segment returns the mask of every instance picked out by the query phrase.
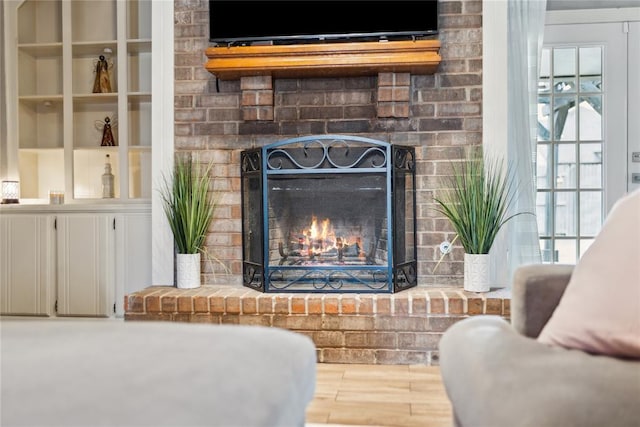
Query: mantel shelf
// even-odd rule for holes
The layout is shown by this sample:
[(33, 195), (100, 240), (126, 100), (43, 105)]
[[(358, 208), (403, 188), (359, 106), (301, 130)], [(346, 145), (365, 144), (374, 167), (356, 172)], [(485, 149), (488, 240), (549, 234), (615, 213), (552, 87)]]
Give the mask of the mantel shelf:
[(244, 76), (269, 75), (275, 77), (295, 78), (304, 77), (375, 75), (381, 72), (406, 72), (414, 74), (434, 74), (441, 60), (439, 53), (440, 44), (439, 40), (417, 40), (415, 41), (397, 41), (375, 42), (309, 44), (289, 45), (219, 46), (206, 48), (207, 61), (205, 68), (221, 80), (237, 79)]

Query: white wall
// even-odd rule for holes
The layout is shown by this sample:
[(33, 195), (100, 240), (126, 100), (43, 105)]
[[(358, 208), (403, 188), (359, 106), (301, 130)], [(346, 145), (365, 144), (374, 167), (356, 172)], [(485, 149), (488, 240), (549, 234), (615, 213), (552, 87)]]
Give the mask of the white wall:
[(483, 115), (483, 146), (485, 151), (494, 154), (506, 154), (507, 146), (507, 18), (508, 11), (507, 1), (483, 1), (483, 103), (482, 107)]
[(159, 193), (157, 189), (163, 178), (163, 174), (170, 170), (173, 164), (174, 140), (174, 30), (173, 1), (154, 1), (152, 9), (152, 37), (153, 41), (152, 50), (152, 67), (154, 71), (152, 75), (152, 120), (153, 124), (152, 135), (153, 146), (152, 155), (152, 285), (172, 285), (174, 274), (173, 237), (166, 219)]
[[(6, 106), (5, 73), (4, 54), (0, 54), (0, 181), (6, 177), (7, 169), (7, 145), (6, 141), (7, 137), (6, 126), (7, 126), (6, 115)], [(0, 2), (0, 22), (3, 22), (4, 12), (4, 2)], [(0, 31), (0, 46), (4, 46), (4, 31)], [(4, 29), (4, 25), (2, 25), (2, 29)]]

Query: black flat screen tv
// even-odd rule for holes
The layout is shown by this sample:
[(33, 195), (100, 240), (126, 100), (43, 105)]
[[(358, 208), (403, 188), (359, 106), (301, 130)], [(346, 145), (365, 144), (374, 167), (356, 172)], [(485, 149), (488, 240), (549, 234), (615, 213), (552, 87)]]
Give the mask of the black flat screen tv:
[(345, 0), (341, 1), (329, 0), (270, 1), (228, 0), (209, 0), (209, 39), (211, 43), (226, 45), (240, 45), (266, 42), (276, 44), (311, 43), (334, 41), (390, 40), (423, 38), (438, 35), (438, 0), (371, 0)]

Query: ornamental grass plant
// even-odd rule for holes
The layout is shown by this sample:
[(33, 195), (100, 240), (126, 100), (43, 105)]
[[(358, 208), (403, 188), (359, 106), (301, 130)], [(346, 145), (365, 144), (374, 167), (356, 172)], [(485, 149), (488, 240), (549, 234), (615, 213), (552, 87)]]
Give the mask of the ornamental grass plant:
[(171, 177), (165, 177), (164, 184), (160, 189), (164, 210), (174, 237), (177, 253), (184, 254), (193, 254), (204, 252), (203, 245), (207, 232), (215, 211), (216, 203), (212, 195), (209, 191), (209, 174), (213, 166), (211, 162), (207, 164), (200, 164), (190, 155), (177, 155)]
[(438, 196), (433, 198), (437, 205), (435, 209), (449, 219), (466, 253), (471, 254), (488, 254), (499, 231), (506, 222), (520, 213), (509, 214), (516, 198), (515, 178), (511, 170), (504, 166), (503, 162), (494, 158), (485, 158), (480, 147), (473, 147), (467, 151), (465, 159), (460, 163), (452, 162), (453, 174), (444, 180), (444, 188), (438, 191)]

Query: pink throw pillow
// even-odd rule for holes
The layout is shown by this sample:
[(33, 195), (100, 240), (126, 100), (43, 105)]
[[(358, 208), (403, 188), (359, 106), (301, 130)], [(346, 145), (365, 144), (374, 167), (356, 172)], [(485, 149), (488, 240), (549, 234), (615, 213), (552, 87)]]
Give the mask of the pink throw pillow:
[(599, 354), (627, 358), (640, 359), (640, 190), (637, 190), (619, 200), (613, 207), (595, 240), (576, 265), (568, 286), (552, 316), (541, 332), (538, 340), (543, 343), (581, 350), (593, 354)]

